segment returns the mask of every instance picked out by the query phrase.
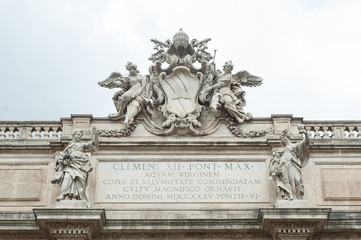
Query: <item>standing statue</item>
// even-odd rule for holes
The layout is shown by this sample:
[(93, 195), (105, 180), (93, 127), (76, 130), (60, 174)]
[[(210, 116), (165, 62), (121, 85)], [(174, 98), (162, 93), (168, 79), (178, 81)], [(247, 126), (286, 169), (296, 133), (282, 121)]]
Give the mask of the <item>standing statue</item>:
[(304, 140), (300, 142), (295, 144), (291, 143), (290, 136), (286, 130), (281, 134), (281, 140), (283, 147), (279, 148), (273, 150), (273, 156), (269, 163), (270, 175), (276, 180), (277, 188), (277, 198), (282, 200), (286, 200), (303, 199), (304, 191), (304, 187), (302, 181), (301, 169), (307, 164), (310, 154), (308, 147), (309, 147), (310, 141), (307, 132), (302, 124), (298, 125), (299, 133), (304, 134)]
[(112, 89), (113, 88), (121, 88), (121, 91), (116, 92), (113, 97), (113, 101), (115, 105), (117, 112), (108, 116), (112, 120), (124, 119), (124, 124), (128, 125), (133, 123), (135, 117), (141, 110), (144, 107), (151, 105), (151, 92), (150, 85), (147, 81), (146, 77), (139, 73), (136, 65), (128, 61), (126, 68), (129, 72), (129, 76), (123, 77), (119, 72), (114, 72), (106, 79), (103, 81), (97, 83), (101, 86)]
[(56, 173), (55, 177), (50, 181), (54, 184), (56, 183), (61, 186), (60, 194), (57, 198), (56, 197), (57, 201), (64, 200), (70, 200), (74, 199), (79, 200), (87, 200), (86, 191), (88, 175), (89, 172), (92, 171), (92, 167), (90, 163), (89, 155), (84, 152), (86, 151), (97, 150), (98, 146), (98, 135), (96, 129), (92, 128), (91, 130), (92, 140), (88, 142), (82, 142), (81, 138), (83, 134), (82, 130), (74, 130), (72, 134), (73, 139), (72, 140), (60, 155), (56, 163)]
[(246, 104), (245, 96), (245, 92), (240, 86), (247, 86), (251, 87), (258, 86), (262, 84), (262, 78), (255, 76), (251, 75), (246, 71), (241, 71), (234, 75), (232, 74), (233, 66), (232, 61), (227, 61), (223, 67), (223, 74), (219, 74), (216, 78), (216, 83), (208, 88), (206, 91), (208, 92), (214, 89), (214, 93), (210, 105), (213, 110), (217, 112), (222, 106), (226, 109), (229, 114), (239, 123), (241, 123), (252, 118), (252, 114), (244, 112), (243, 108)]

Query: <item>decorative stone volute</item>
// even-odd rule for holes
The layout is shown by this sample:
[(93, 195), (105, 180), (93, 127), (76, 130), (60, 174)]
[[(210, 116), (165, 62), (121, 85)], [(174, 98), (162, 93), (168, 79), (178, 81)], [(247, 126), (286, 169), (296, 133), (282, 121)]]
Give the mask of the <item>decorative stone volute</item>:
[[(215, 59), (215, 50), (213, 56), (208, 50), (207, 44), (212, 38), (206, 38), (200, 41), (196, 39), (189, 40), (189, 36), (181, 29), (174, 36), (172, 40), (160, 41), (156, 39), (150, 39), (155, 44), (154, 48), (156, 52), (149, 57), (153, 64), (149, 68), (149, 75), (141, 75), (133, 63), (133, 69), (126, 67), (130, 74), (124, 76), (118, 72), (114, 72), (104, 80), (97, 83), (101, 86), (108, 88), (118, 88), (122, 89), (114, 94), (113, 99), (117, 112), (109, 115), (110, 120), (123, 120), (122, 130), (128, 132), (129, 126), (134, 122), (137, 115), (142, 112), (145, 120), (144, 127), (154, 135), (170, 135), (174, 134), (181, 135), (193, 135), (202, 136), (211, 134), (219, 128), (219, 119), (229, 116), (232, 120), (239, 124), (252, 119), (252, 115), (242, 109), (246, 105), (245, 92), (241, 86), (254, 87), (262, 85), (262, 78), (250, 74), (246, 71), (242, 71), (232, 74), (233, 64), (230, 60), (223, 67), (223, 71), (216, 68)], [(123, 137), (124, 134), (117, 134)], [(194, 64), (198, 63), (200, 67)]]

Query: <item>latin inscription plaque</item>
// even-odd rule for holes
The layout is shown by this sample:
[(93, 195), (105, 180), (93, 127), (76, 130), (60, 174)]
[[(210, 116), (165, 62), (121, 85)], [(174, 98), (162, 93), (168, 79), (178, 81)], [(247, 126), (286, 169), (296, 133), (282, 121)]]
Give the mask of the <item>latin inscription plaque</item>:
[(206, 162), (202, 161), (194, 162), (153, 162), (107, 161), (99, 161), (98, 165), (95, 198), (97, 203), (147, 203), (182, 202), (186, 203), (227, 202), (233, 203), (238, 202), (269, 202), (268, 183), (265, 164), (264, 162), (245, 162), (241, 161), (223, 162)]

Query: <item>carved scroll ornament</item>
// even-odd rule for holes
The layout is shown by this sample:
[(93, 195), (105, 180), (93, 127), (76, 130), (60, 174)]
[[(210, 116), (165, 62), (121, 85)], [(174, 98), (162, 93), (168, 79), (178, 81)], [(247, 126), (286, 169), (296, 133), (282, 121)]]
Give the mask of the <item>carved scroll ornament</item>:
[[(98, 83), (101, 87), (121, 89), (113, 95), (113, 100), (117, 112), (108, 116), (112, 120), (122, 120), (124, 125), (132, 124), (138, 113), (143, 112), (146, 129), (154, 134), (161, 135), (180, 134), (207, 135), (213, 133), (219, 125), (219, 117), (223, 110), (239, 123), (252, 119), (252, 115), (242, 110), (246, 103), (245, 98), (245, 92), (240, 86), (254, 87), (262, 84), (262, 78), (254, 76), (245, 71), (232, 74), (233, 65), (231, 61), (226, 62), (222, 71), (216, 69), (215, 58), (215, 50), (213, 55), (207, 51), (210, 38), (200, 40), (194, 39), (190, 40), (186, 33), (181, 28), (174, 36), (172, 40), (161, 41), (154, 39), (150, 40), (155, 44), (154, 49), (157, 51), (148, 58), (153, 63), (149, 68), (149, 75), (140, 74), (135, 64), (129, 62), (125, 68), (130, 72), (126, 77), (116, 71), (106, 79)], [(209, 110), (213, 111), (211, 116)]]

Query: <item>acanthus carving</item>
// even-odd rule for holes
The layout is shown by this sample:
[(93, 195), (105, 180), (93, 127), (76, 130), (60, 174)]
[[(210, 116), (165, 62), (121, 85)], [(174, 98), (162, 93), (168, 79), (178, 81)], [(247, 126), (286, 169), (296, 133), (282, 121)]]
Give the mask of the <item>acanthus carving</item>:
[(226, 121), (226, 125), (230, 132), (237, 137), (242, 138), (252, 138), (263, 137), (271, 134), (275, 130), (271, 127), (270, 127), (264, 130), (254, 130), (248, 131), (248, 132), (242, 129), (240, 124), (235, 122), (231, 119), (227, 118)]
[[(121, 88), (112, 98), (118, 113), (108, 115), (111, 120), (124, 119), (123, 125), (132, 124), (133, 120), (140, 111), (144, 113), (145, 128), (154, 134), (160, 135), (183, 134), (205, 135), (213, 133), (219, 125), (218, 118), (223, 110), (229, 113), (233, 119), (240, 123), (251, 119), (252, 115), (243, 111), (246, 102), (244, 97), (246, 92), (240, 86), (254, 87), (262, 84), (262, 78), (251, 75), (245, 70), (232, 75), (233, 64), (229, 60), (224, 66), (224, 72), (216, 70), (215, 57), (216, 50), (213, 55), (207, 51), (210, 37), (200, 41), (196, 39), (190, 40), (186, 33), (181, 30), (174, 35), (173, 40), (160, 41), (155, 39), (150, 40), (155, 44), (154, 48), (156, 52), (148, 58), (154, 63), (149, 67), (149, 75), (143, 76), (137, 69), (136, 65), (128, 63), (126, 68), (130, 73), (126, 76), (114, 71), (107, 79), (98, 83), (101, 87), (112, 88)], [(123, 133), (106, 132), (103, 136), (123, 136)], [(211, 109), (213, 114), (208, 114)]]

